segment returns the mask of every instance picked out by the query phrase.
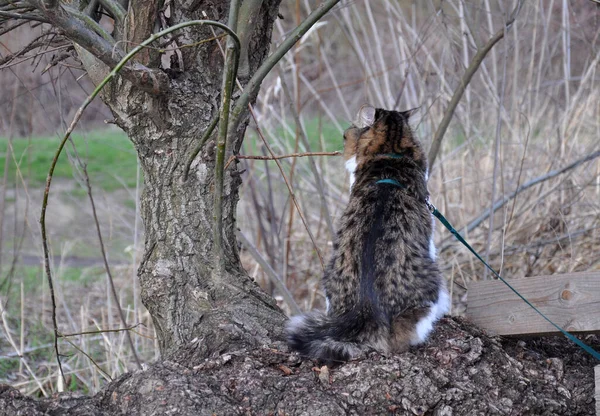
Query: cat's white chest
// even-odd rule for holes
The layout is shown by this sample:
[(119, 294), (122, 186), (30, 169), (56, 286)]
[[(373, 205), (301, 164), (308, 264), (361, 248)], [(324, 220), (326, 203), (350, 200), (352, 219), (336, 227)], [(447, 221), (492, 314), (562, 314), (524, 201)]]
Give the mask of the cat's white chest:
[(353, 156), (345, 162), (345, 167), (349, 174), (350, 189), (352, 189), (353, 185), (355, 181), (355, 171), (357, 167), (356, 156)]

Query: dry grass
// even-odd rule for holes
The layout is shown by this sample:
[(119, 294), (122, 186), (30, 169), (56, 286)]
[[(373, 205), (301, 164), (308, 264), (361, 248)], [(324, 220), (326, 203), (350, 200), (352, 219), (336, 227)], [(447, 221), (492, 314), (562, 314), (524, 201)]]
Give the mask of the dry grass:
[[(490, 207), (523, 184), (562, 167), (600, 148), (600, 112), (598, 79), (600, 10), (591, 3), (527, 2), (505, 38), (489, 53), (461, 100), (443, 144), (442, 153), (431, 172), (430, 189), (433, 201), (459, 229), (489, 211)], [(305, 126), (317, 117), (318, 125), (334, 125), (338, 133), (320, 136), (311, 150), (340, 150), (341, 133), (362, 103), (405, 109), (422, 106), (423, 114), (417, 131), (427, 147), (447, 108), (448, 103), (475, 51), (500, 29), (512, 6), (506, 2), (444, 2), (442, 7), (433, 2), (346, 2), (282, 63), (258, 103), (259, 124), (279, 153), (306, 150), (298, 136), (292, 111), (298, 112)], [(596, 160), (526, 190), (466, 234), (477, 250), (488, 254), (492, 265), (511, 278), (600, 268), (597, 258), (600, 197), (600, 162)], [(247, 218), (239, 219), (304, 309), (322, 306), (323, 300), (318, 284), (321, 272), (314, 250), (301, 224), (295, 219), (278, 173), (268, 162), (247, 163), (248, 172), (243, 198)], [(325, 208), (337, 218), (345, 205), (347, 187), (340, 159), (316, 160), (324, 180), (327, 208), (319, 204), (317, 182), (305, 161), (286, 162), (298, 197), (303, 204), (312, 232), (320, 237), (317, 245), (326, 251), (332, 238), (326, 223)], [(445, 274), (453, 284), (454, 313), (463, 314), (469, 282), (487, 277), (482, 267), (439, 226), (436, 235)], [(246, 262), (264, 287), (272, 287), (251, 259)], [(293, 95), (291, 111), (285, 89)], [(280, 36), (288, 29), (278, 24)]]
[[(461, 100), (432, 172), (429, 186), (434, 204), (459, 228), (490, 211), (491, 205), (527, 182), (562, 167), (600, 148), (599, 62), (600, 58), (600, 11), (593, 2), (527, 1), (506, 37), (488, 55)], [(362, 103), (401, 109), (423, 106), (418, 133), (427, 147), (476, 48), (502, 27), (512, 3), (487, 0), (477, 2), (445, 1), (403, 2), (365, 0), (361, 2), (344, 1), (288, 55), (265, 83), (256, 107), (257, 123), (275, 153), (341, 150), (342, 132)], [(592, 161), (522, 192), (465, 235), (477, 250), (488, 254), (492, 265), (509, 278), (600, 269), (600, 161)], [(47, 289), (38, 269), (33, 279), (24, 272), (13, 277), (11, 290), (2, 287), (2, 322), (0, 351), (0, 378), (30, 394), (48, 394), (65, 388), (93, 393), (108, 380), (135, 366), (121, 332), (69, 337), (77, 349), (61, 339), (61, 350), (72, 355), (65, 359), (69, 386), (61, 386), (52, 356)], [(239, 214), (240, 228), (289, 289), (302, 310), (324, 306), (319, 284), (322, 269), (315, 249), (273, 161), (243, 160), (241, 166), (246, 169)], [(312, 233), (326, 260), (330, 253), (332, 232), (327, 218), (338, 219), (347, 201), (347, 183), (341, 158), (316, 157), (312, 166), (306, 158), (280, 160)], [(68, 239), (56, 245), (54, 270), (59, 282), (60, 328), (66, 334), (121, 326), (102, 269), (85, 266), (73, 280), (68, 268), (59, 268), (59, 258), (68, 258)], [(143, 361), (151, 362), (157, 351), (150, 318), (140, 302), (134, 276), (142, 241), (137, 206), (124, 207), (128, 224), (108, 215), (99, 215), (108, 235), (129, 235), (128, 264), (114, 268), (119, 295), (129, 323), (140, 324), (132, 335)], [(485, 277), (482, 267), (438, 226), (436, 237), (444, 272), (451, 284), (455, 314), (463, 314), (469, 283)], [(250, 254), (243, 249), (241, 257), (249, 273), (289, 311), (287, 303)], [(16, 228), (4, 222), (5, 250), (11, 235), (17, 243), (22, 232), (38, 235), (26, 212), (15, 216)], [(286, 2), (281, 10), (286, 19), (277, 21), (273, 40), (278, 43), (296, 21), (294, 2)], [(256, 125), (250, 126), (243, 154), (267, 154), (256, 135)], [(19, 181), (13, 188), (22, 201), (37, 192)], [(108, 240), (111, 259), (123, 253), (122, 242)], [(297, 2), (302, 16), (308, 13), (309, 2)], [(2, 279), (10, 265), (5, 254)], [(32, 197), (28, 209), (39, 212)], [(128, 191), (135, 196), (140, 187)]]

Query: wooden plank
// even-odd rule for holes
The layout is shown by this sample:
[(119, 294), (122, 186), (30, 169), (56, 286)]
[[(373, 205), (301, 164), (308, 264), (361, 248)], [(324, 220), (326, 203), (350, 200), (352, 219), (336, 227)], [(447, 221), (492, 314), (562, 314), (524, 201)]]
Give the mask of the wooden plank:
[[(551, 320), (569, 332), (580, 333), (600, 333), (600, 272), (583, 272), (549, 276), (530, 277), (508, 281), (512, 286)], [(505, 335), (543, 335), (560, 333), (499, 280), (472, 282), (468, 288), (468, 296), (467, 317), (474, 323), (492, 334)]]
[(595, 398), (596, 416), (600, 416), (600, 365), (596, 365), (594, 369), (595, 379)]

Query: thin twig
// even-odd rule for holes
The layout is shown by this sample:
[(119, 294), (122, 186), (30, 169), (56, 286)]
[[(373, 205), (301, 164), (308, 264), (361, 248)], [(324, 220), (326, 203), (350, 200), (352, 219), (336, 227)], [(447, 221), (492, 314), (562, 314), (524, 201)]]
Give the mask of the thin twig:
[(35, 59), (41, 55), (55, 52), (58, 50), (66, 49), (71, 47), (71, 45), (63, 45), (55, 48), (43, 50), (44, 51), (39, 51), (32, 55), (27, 56), (22, 59), (15, 62), (13, 62), (1, 65), (0, 69), (10, 68), (10, 67), (18, 65), (31, 59)]
[[(3, 236), (3, 231), (4, 229), (3, 224), (5, 216), (5, 207), (10, 160), (13, 151), (12, 147), (13, 134), (14, 130), (13, 129), (17, 108), (16, 98), (19, 88), (19, 84), (13, 84), (12, 105), (10, 117), (9, 133), (7, 143), (7, 148), (5, 152), (5, 162), (2, 180), (2, 189), (0, 192), (0, 271), (2, 268), (2, 258)], [(11, 293), (7, 292), (7, 299)]]
[[(517, 178), (516, 183), (518, 188), (520, 186), (522, 173), (523, 173), (524, 163), (527, 152), (528, 145), (531, 132), (531, 127), (528, 118), (524, 115), (528, 128), (524, 145), (523, 155), (522, 155)], [(512, 221), (516, 205), (517, 199), (518, 198), (514, 197), (509, 216), (507, 221), (506, 226), (504, 233), (508, 234)]]
[(87, 358), (88, 358), (93, 365), (101, 372), (106, 376), (109, 381), (112, 381), (113, 379), (106, 371), (102, 369), (98, 363), (88, 354), (82, 349), (80, 348), (74, 343), (70, 340), (65, 338), (66, 343), (67, 342), (74, 348), (81, 353)]
[(313, 235), (299, 205), (292, 187), (283, 169), (283, 167), (277, 158), (275, 158), (275, 155), (272, 150), (264, 136), (261, 129), (258, 125), (254, 111), (250, 108), (251, 115), (253, 118), (257, 128), (257, 132), (262, 141), (273, 159), (277, 165), (283, 178), (286, 185), (290, 194), (292, 201), (296, 208), (313, 245), (318, 256), (323, 270), (325, 270), (324, 260)]
[(184, 171), (183, 180), (186, 181), (188, 177), (190, 168), (193, 162), (207, 141), (210, 137), (219, 121), (219, 115), (212, 120), (210, 125), (207, 128), (204, 133), (193, 152), (191, 154), (185, 167)]
[(430, 172), (431, 171), (438, 154), (441, 147), (442, 140), (444, 136), (456, 109), (469, 83), (486, 56), (496, 43), (501, 40), (514, 22), (520, 10), (524, 0), (519, 0), (516, 6), (503, 28), (496, 33), (483, 47), (479, 49), (472, 59), (453, 95), (442, 120), (433, 138), (430, 151), (428, 156)]
[[(102, 235), (96, 209), (89, 177), (86, 166), (84, 164), (82, 170), (84, 177), (85, 183), (91, 206), (102, 256), (103, 261), (108, 278), (111, 290), (119, 315), (122, 324), (125, 328), (125, 335), (137, 365), (139, 369), (142, 369), (142, 365), (131, 338), (128, 328), (124, 312), (120, 304), (118, 295), (115, 286), (113, 277), (109, 266)], [(108, 330), (106, 331), (99, 331), (102, 332), (117, 332), (120, 330)]]
[(277, 160), (289, 158), (305, 157), (322, 156), (339, 156), (343, 154), (337, 150), (333, 152), (314, 152), (294, 153), (290, 154), (269, 156), (251, 155), (232, 155), (229, 159), (225, 167), (225, 170), (235, 159), (265, 160)]
[(83, 335), (87, 335), (116, 332), (129, 331), (130, 331), (141, 325), (141, 323), (126, 328), (108, 329), (104, 329), (92, 331), (86, 331), (75, 333), (65, 334), (61, 334), (61, 338), (77, 336)]
[(300, 309), (296, 303), (293, 297), (282, 280), (273, 269), (266, 260), (262, 257), (257, 249), (241, 231), (238, 231), (237, 236), (255, 260), (262, 268), (282, 295), (293, 316), (301, 313)]
[[(321, 206), (325, 214), (325, 217), (330, 236), (334, 237), (335, 233), (332, 219), (325, 194), (325, 188), (322, 175), (320, 175), (315, 162), (312, 158), (309, 158), (309, 166), (314, 177), (317, 191), (321, 201)], [(289, 109), (293, 116), (296, 125), (297, 131), (305, 147), (310, 151), (310, 145), (304, 129), (301, 123), (299, 115), (293, 101), (289, 90), (283, 76), (281, 77), (282, 89), (289, 103)]]
[[(502, 77), (500, 85), (500, 91), (498, 101), (496, 128), (494, 142), (494, 158), (492, 180), (490, 202), (494, 201), (496, 197), (496, 190), (497, 186), (500, 150), (501, 150), (500, 139), (502, 124), (502, 109), (504, 104), (504, 100), (506, 87), (506, 76), (508, 56), (508, 47), (507, 42), (504, 43), (503, 66)], [(489, 218), (489, 225), (484, 259), (488, 262), (494, 227), (494, 215), (490, 215)], [(489, 270), (484, 268), (482, 280), (487, 280), (489, 276)], [(492, 206), (490, 206), (490, 214), (491, 214)], [(507, 30), (505, 25), (503, 30)]]
[(44, 23), (49, 23), (49, 21), (39, 16), (33, 15), (26, 15), (15, 13), (8, 12), (4, 11), (0, 11), (0, 16), (1, 16), (14, 19), (21, 19), (27, 21), (36, 21)]
[[(552, 171), (531, 180), (518, 187), (515, 191), (494, 203), (491, 210), (487, 209), (483, 214), (472, 221), (467, 225), (459, 230), (461, 234), (470, 232), (486, 220), (490, 214), (503, 207), (503, 206), (522, 192), (536, 185), (544, 182), (569, 171), (587, 162), (600, 157), (600, 149), (560, 169)], [(451, 246), (446, 244), (440, 251), (442, 252)], [(444, 240), (446, 240), (454, 237), (451, 236)]]

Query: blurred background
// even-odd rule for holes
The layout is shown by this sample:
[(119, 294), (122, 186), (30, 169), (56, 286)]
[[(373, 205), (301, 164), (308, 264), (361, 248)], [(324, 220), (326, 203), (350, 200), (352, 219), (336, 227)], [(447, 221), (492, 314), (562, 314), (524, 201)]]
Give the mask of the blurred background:
[[(138, 197), (144, 185), (136, 155), (125, 134), (113, 125), (111, 114), (98, 98), (87, 111), (57, 165), (48, 208), (48, 230), (61, 333), (91, 333), (59, 339), (68, 386), (61, 386), (54, 357), (49, 289), (43, 270), (39, 216), (46, 175), (60, 139), (93, 85), (75, 60), (63, 59), (72, 47), (66, 43), (5, 59), (33, 39), (44, 41), (44, 26), (26, 23), (12, 33), (0, 35), (0, 165), (2, 177), (0, 191), (0, 380), (33, 395), (47, 395), (62, 389), (92, 394), (110, 380), (135, 366), (122, 332), (97, 332), (101, 329), (121, 327), (101, 254), (85, 179), (89, 176), (112, 276), (138, 353), (146, 363), (157, 358), (158, 350), (150, 317), (140, 301), (135, 272), (143, 251), (143, 227), (139, 215)], [(514, 278), (600, 269), (600, 158), (570, 167), (600, 148), (600, 5), (594, 1), (543, 0), (526, 2), (503, 40), (490, 51), (470, 83), (455, 113), (428, 181), (433, 203), (505, 277)], [(478, 50), (505, 25), (515, 2), (498, 0), (447, 1), (342, 0), (281, 62), (264, 83), (255, 107), (256, 119), (248, 127), (241, 155), (269, 155), (265, 140), (275, 154), (342, 151), (342, 133), (363, 103), (402, 110), (421, 106), (416, 132), (427, 150), (451, 98)], [(258, 262), (267, 262), (302, 310), (325, 307), (319, 283), (322, 272), (320, 256), (327, 262), (336, 223), (348, 200), (348, 183), (341, 156), (318, 156), (271, 161), (243, 159), (240, 165), (245, 171), (238, 216), (243, 242), (241, 254), (246, 271), (290, 313), (290, 305)], [(442, 268), (452, 294), (454, 315), (464, 315), (470, 282), (490, 278), (479, 263), (438, 225), (435, 238)], [(284, 0), (272, 35), (275, 46), (319, 3), (312, 0)], [(299, 207), (293, 204), (283, 174), (293, 189)]]

